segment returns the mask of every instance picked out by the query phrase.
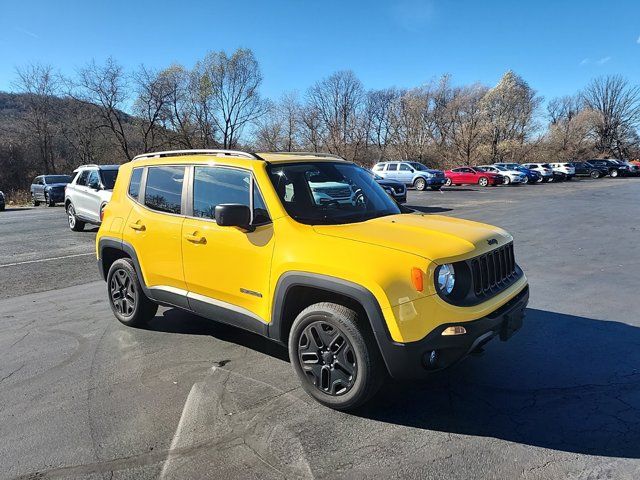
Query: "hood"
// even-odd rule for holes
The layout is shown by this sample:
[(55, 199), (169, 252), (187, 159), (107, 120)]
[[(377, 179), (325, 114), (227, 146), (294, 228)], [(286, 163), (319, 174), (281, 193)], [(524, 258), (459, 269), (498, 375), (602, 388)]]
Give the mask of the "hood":
[[(459, 256), (475, 256), (494, 249), (511, 241), (512, 237), (502, 229), (481, 223), (437, 215), (417, 214), (401, 214), (382, 217), (359, 223), (336, 225), (317, 225), (312, 228), (320, 234), (381, 246), (420, 256), (429, 260), (439, 262)], [(497, 243), (488, 244), (490, 239), (495, 239)]]
[(397, 187), (402, 186), (404, 185), (400, 182), (385, 179), (383, 180), (376, 179), (375, 181), (380, 185), (384, 186), (388, 186)]

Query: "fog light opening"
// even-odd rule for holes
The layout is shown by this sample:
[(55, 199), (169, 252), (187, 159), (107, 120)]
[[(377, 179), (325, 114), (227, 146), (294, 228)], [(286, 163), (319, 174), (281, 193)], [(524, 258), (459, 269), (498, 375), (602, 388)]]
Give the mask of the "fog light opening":
[(441, 334), (443, 336), (448, 336), (463, 335), (467, 333), (466, 329), (462, 326), (450, 326), (443, 330)]

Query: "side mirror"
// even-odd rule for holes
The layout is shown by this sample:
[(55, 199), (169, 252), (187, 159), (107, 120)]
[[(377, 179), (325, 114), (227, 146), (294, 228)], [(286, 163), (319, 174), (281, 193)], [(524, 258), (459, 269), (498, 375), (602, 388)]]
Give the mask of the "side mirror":
[(215, 219), (217, 224), (221, 226), (238, 227), (248, 231), (253, 231), (254, 228), (250, 225), (251, 219), (251, 212), (248, 206), (240, 204), (220, 204), (215, 207)]

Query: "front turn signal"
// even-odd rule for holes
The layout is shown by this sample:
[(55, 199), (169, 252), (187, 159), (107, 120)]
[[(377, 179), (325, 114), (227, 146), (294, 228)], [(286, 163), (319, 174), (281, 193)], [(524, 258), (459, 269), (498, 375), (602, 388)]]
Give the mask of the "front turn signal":
[(423, 272), (420, 268), (414, 267), (411, 271), (411, 276), (412, 284), (417, 292), (422, 292), (424, 288), (423, 281)]

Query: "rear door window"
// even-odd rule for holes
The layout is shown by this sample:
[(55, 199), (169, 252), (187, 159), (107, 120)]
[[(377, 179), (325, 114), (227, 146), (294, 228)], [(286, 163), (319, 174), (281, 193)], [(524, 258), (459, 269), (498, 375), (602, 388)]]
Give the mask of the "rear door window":
[(148, 169), (144, 200), (144, 204), (150, 209), (166, 213), (181, 214), (182, 192), (185, 168), (174, 166), (163, 166), (161, 167), (149, 167)]
[(89, 175), (89, 171), (87, 170), (82, 170), (78, 175), (78, 177), (76, 181), (76, 185), (85, 186), (87, 185), (87, 183)]

